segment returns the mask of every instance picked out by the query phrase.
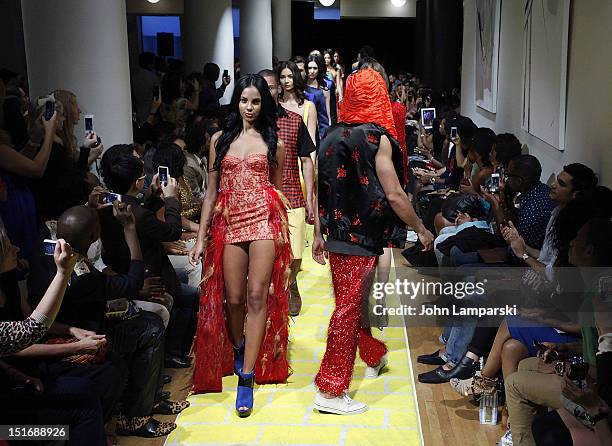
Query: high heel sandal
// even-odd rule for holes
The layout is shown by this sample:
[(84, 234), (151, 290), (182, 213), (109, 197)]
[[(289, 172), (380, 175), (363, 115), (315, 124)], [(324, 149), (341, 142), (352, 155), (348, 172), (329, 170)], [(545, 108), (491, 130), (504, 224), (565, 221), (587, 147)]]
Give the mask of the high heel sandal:
[(239, 346), (237, 346), (233, 345), (234, 355), (234, 374), (238, 375), (238, 371), (242, 369), (244, 361), (245, 344), (245, 340), (243, 338), (243, 340)]
[(243, 418), (247, 417), (252, 413), (253, 407), (253, 397), (254, 375), (254, 369), (249, 373), (244, 374), (240, 368), (238, 371), (238, 382), (236, 402), (236, 410), (239, 417)]

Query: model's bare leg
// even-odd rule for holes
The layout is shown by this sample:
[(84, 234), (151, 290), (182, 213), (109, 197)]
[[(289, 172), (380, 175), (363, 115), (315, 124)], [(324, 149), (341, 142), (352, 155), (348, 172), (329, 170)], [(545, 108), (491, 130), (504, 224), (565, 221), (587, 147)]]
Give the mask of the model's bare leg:
[(265, 334), (267, 311), (267, 300), (275, 256), (275, 245), (273, 240), (259, 240), (251, 242), (249, 246), (248, 265), (247, 300), (247, 307), (248, 315), (245, 333), (245, 356), (243, 370), (247, 373), (253, 370)]
[(249, 258), (246, 244), (238, 244), (236, 245), (228, 244), (224, 246), (223, 259), (223, 272), (227, 306), (227, 313), (232, 339), (235, 346), (241, 345), (244, 337), (245, 308), (247, 289), (247, 274)]

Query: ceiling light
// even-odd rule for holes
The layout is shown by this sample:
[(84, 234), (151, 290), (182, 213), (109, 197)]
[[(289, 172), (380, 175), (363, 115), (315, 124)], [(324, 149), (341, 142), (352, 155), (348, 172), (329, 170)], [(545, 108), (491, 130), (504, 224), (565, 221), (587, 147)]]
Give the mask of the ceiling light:
[(391, 0), (392, 5), (396, 7), (401, 7), (405, 5), (406, 4), (406, 0)]
[(335, 2), (335, 0), (319, 0), (322, 6), (328, 7), (333, 5)]
[(147, 0), (148, 2), (154, 4), (159, 2), (159, 0)]

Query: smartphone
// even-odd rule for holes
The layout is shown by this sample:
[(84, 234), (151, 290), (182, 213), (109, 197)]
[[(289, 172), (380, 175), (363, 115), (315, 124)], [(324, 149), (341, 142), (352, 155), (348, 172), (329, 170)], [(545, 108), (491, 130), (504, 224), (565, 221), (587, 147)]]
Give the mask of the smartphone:
[(226, 68), (223, 72), (223, 74), (222, 78), (228, 77), (229, 75), (229, 73), (227, 69)]
[(85, 115), (84, 120), (85, 118), (85, 131), (86, 135), (88, 135), (94, 133), (94, 115), (90, 114), (89, 115)]
[(164, 166), (159, 166), (158, 169), (158, 177), (159, 181), (165, 185), (168, 185), (169, 171), (168, 167)]
[(500, 174), (498, 173), (494, 173), (492, 174), (491, 175), (491, 181), (490, 185), (489, 190), (491, 193), (495, 193), (499, 191), (500, 178)]
[(450, 134), (450, 138), (453, 139), (457, 138), (458, 135), (458, 131), (457, 127), (451, 127)]
[(422, 108), (421, 111), (421, 120), (422, 124), (425, 129), (429, 129), (433, 128), (433, 122), (436, 117), (436, 109), (434, 108)]
[(111, 204), (116, 201), (122, 202), (122, 195), (111, 192), (106, 192), (102, 197), (102, 203), (105, 204)]
[(45, 106), (44, 117), (47, 121), (51, 119), (55, 111), (55, 103), (52, 101), (46, 101)]
[(604, 276), (599, 279), (599, 297), (602, 302), (607, 303), (612, 303), (612, 276)]
[(54, 255), (57, 242), (54, 240), (49, 239), (45, 239), (43, 242), (43, 251), (45, 255), (53, 256)]

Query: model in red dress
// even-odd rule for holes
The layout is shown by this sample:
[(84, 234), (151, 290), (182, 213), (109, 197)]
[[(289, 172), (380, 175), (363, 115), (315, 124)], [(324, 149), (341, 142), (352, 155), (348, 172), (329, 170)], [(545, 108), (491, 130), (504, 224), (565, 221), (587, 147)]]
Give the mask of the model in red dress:
[(189, 257), (193, 264), (204, 254), (202, 293), (199, 313), (193, 391), (198, 392), (218, 392), (222, 390), (222, 377), (234, 373), (239, 377), (236, 407), (239, 417), (249, 416), (253, 407), (253, 380), (260, 384), (285, 382), (290, 372), (287, 356), (288, 330), (288, 270), (292, 261), (285, 200), (280, 191), (285, 146), (276, 135), (276, 107), (264, 79), (257, 75), (248, 75), (238, 80), (231, 104), (232, 112), (225, 123), (222, 131), (213, 136), (211, 143), (208, 191), (202, 209), (198, 239)]

